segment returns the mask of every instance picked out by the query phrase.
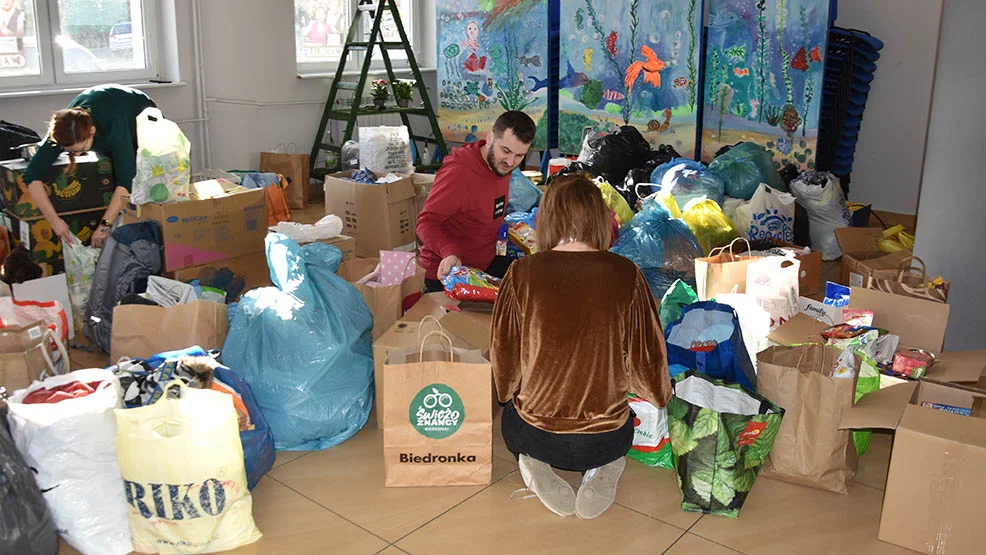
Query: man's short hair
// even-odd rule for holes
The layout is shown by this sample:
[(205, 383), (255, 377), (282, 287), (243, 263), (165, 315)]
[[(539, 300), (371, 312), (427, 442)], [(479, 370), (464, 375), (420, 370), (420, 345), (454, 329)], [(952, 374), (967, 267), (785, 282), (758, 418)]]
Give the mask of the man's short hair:
[(504, 132), (509, 129), (522, 143), (529, 145), (533, 142), (536, 131), (536, 126), (534, 121), (526, 114), (520, 111), (508, 111), (503, 113), (496, 119), (492, 130), (495, 137), (498, 138), (502, 137)]

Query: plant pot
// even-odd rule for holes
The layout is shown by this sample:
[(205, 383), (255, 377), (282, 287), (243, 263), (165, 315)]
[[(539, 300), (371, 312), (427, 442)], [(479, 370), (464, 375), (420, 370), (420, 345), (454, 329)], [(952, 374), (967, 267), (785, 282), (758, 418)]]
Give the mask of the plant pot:
[(376, 98), (374, 98), (373, 101), (374, 106), (379, 110), (381, 110), (385, 108), (386, 99)]
[(401, 108), (407, 108), (409, 104), (410, 100), (410, 99), (401, 98), (396, 100), (397, 106)]

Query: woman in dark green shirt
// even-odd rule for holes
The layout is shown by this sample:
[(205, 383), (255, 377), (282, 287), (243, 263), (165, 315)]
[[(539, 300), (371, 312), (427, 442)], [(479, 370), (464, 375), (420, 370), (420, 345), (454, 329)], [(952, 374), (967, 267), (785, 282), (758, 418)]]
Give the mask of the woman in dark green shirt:
[(107, 156), (112, 160), (116, 188), (99, 226), (92, 238), (92, 246), (101, 247), (109, 233), (112, 222), (125, 206), (136, 172), (136, 153), (137, 149), (136, 118), (144, 109), (155, 106), (154, 102), (141, 91), (120, 85), (100, 85), (83, 91), (72, 102), (68, 108), (55, 112), (49, 123), (48, 133), (40, 148), (30, 161), (24, 175), (31, 196), (59, 238), (64, 241), (70, 238), (71, 232), (65, 221), (57, 215), (48, 198), (43, 181), (50, 173), (52, 164), (63, 151), (68, 152), (71, 159), (70, 169), (74, 169), (75, 155), (91, 150)]

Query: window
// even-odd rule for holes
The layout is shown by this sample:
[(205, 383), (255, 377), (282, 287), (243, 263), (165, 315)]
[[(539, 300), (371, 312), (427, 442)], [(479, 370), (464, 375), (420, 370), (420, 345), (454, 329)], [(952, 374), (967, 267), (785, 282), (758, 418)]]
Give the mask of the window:
[[(379, 0), (295, 0), (295, 16), (296, 60), (300, 70), (314, 71), (334, 69), (339, 60), (355, 12), (363, 13), (362, 38), (368, 40), (372, 25), (371, 11), (378, 5)], [(404, 28), (413, 48), (415, 44), (415, 20), (412, 8), (414, 0), (395, 0)], [(384, 41), (399, 43), (400, 39), (393, 16), (387, 10), (381, 22)], [(392, 49), (389, 53), (392, 60), (406, 60), (405, 52)], [(353, 54), (348, 63), (362, 63), (362, 57)], [(374, 58), (380, 59), (379, 49), (374, 49)], [(351, 70), (357, 67), (347, 65)]]
[(153, 37), (149, 30), (154, 28), (155, 0), (0, 0), (0, 90), (30, 86), (91, 84), (101, 82), (146, 80), (157, 76)]

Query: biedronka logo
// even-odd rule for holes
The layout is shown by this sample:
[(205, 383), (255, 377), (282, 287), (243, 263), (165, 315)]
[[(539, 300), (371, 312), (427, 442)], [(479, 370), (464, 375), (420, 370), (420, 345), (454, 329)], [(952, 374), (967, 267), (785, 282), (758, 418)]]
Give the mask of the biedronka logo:
[(451, 388), (444, 384), (437, 383), (426, 386), (413, 398), (409, 408), (409, 420), (416, 431), (429, 438), (440, 439), (447, 437), (455, 433), (460, 428), (465, 416), (464, 406), (458, 394)]

